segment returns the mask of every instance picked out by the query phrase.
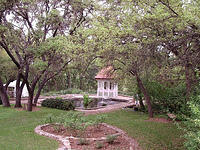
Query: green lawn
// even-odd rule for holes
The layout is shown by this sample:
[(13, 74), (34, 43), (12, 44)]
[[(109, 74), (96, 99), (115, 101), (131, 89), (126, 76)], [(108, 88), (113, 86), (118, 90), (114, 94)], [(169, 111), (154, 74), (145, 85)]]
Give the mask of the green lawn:
[(184, 150), (183, 143), (184, 142), (182, 138), (180, 138), (182, 132), (179, 130), (177, 128), (174, 124), (170, 123), (164, 123), (152, 122), (144, 121), (148, 119), (147, 115), (140, 112), (134, 112), (128, 111), (130, 112), (124, 111), (117, 111), (108, 114), (108, 118), (106, 122), (109, 124), (116, 126), (127, 132), (130, 137), (132, 137), (137, 140), (140, 146), (145, 150)]
[[(37, 125), (42, 124), (42, 121), (45, 116), (50, 113), (57, 114), (64, 113), (64, 111), (53, 109), (41, 108), (41, 111), (33, 112), (19, 111), (12, 109), (8, 108), (4, 108), (0, 106), (0, 150), (54, 150), (59, 147), (57, 142), (48, 138), (38, 135), (34, 133), (34, 129)], [(166, 124), (162, 123), (150, 122), (145, 121), (148, 117), (144, 114), (134, 112), (120, 111), (115, 111), (117, 112), (107, 113), (108, 117), (106, 122), (110, 124), (118, 127), (126, 131), (129, 135), (137, 140), (142, 148), (146, 150), (162, 150), (166, 149), (170, 150), (174, 150), (178, 149), (183, 150), (182, 143), (184, 142), (179, 137), (181, 133), (173, 124)], [(94, 118), (94, 115), (88, 116), (90, 119)]]

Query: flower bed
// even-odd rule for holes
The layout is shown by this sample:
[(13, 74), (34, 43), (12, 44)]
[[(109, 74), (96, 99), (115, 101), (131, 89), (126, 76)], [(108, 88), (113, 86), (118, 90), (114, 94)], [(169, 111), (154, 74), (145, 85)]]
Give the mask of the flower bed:
[[(35, 132), (41, 135), (49, 137), (57, 140), (62, 143), (62, 146), (58, 149), (60, 150), (64, 150), (66, 147), (68, 150), (72, 150), (74, 149), (78, 150), (91, 149), (95, 150), (98, 149), (106, 150), (113, 149), (121, 149), (128, 150), (133, 149), (131, 150), (137, 149), (134, 144), (136, 144), (131, 140), (133, 139), (128, 138), (125, 133), (122, 130), (104, 123), (99, 126), (101, 127), (97, 129), (95, 126), (89, 126), (85, 131), (85, 132), (81, 137), (78, 135), (69, 131), (61, 125), (57, 124), (47, 124), (36, 127)], [(59, 131), (57, 127), (61, 128), (60, 129)]]
[(50, 114), (44, 120), (47, 124), (40, 126), (38, 126), (35, 130), (36, 133), (53, 138), (59, 141), (63, 144), (63, 148), (62, 146), (61, 149), (67, 148), (68, 150), (73, 149), (79, 150), (84, 149), (108, 149), (119, 148), (120, 146), (120, 149), (129, 150), (135, 146), (133, 141), (128, 138), (122, 130), (104, 123), (103, 123), (106, 117), (106, 115), (99, 115), (93, 120), (88, 120), (82, 113), (74, 112), (71, 111), (61, 115), (57, 116)]

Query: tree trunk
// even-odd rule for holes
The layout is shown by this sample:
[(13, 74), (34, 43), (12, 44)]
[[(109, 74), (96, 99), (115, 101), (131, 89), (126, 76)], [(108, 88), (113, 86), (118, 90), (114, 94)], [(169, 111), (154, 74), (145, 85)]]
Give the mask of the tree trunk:
[(189, 64), (187, 62), (185, 65), (185, 70), (186, 84), (186, 100), (189, 101), (192, 87), (191, 79), (191, 75), (190, 71), (191, 69)]
[(33, 95), (34, 95), (32, 90), (30, 93), (29, 91), (29, 95), (28, 104), (27, 111), (32, 111), (32, 107)]
[(80, 80), (79, 89), (83, 90), (81, 89), (83, 89), (83, 85), (82, 76), (80, 76), (79, 82)]
[(138, 98), (140, 105), (141, 109), (144, 110), (145, 110), (145, 108), (141, 94), (142, 94), (140, 88), (138, 84), (137, 83), (138, 89)]
[(5, 88), (3, 85), (3, 83), (0, 77), (0, 96), (4, 107), (10, 107), (10, 104), (6, 89)]
[(136, 77), (138, 85), (141, 91), (144, 95), (145, 99), (147, 103), (148, 109), (148, 113), (150, 118), (153, 118), (153, 112), (151, 104), (151, 101), (147, 91), (144, 86), (141, 80), (137, 74), (136, 73)]
[(67, 72), (67, 86), (68, 84), (67, 88), (71, 88), (71, 77), (70, 72)]
[(21, 108), (22, 107), (21, 102), (21, 98), (22, 92), (21, 88), (17, 90), (16, 91), (16, 97), (15, 108)]
[(34, 99), (34, 106), (36, 106), (40, 95), (43, 88), (47, 81), (44, 81), (39, 87), (39, 88)]
[(1, 91), (3, 90), (0, 90), (0, 96), (4, 107), (10, 107), (10, 104), (8, 96), (6, 91), (5, 90)]
[(21, 99), (22, 93), (25, 83), (24, 80), (20, 86), (21, 75), (19, 74), (17, 79), (16, 86), (16, 99), (15, 108), (21, 108), (22, 107), (21, 103)]

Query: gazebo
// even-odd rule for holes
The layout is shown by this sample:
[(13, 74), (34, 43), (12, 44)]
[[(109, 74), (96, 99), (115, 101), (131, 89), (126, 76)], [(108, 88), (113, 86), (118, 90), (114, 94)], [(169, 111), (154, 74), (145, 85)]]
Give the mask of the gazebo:
[(97, 97), (108, 98), (113, 98), (118, 96), (118, 85), (116, 81), (114, 81), (115, 73), (114, 75), (114, 70), (112, 66), (111, 66), (104, 68), (98, 72), (98, 73), (95, 77), (96, 81), (97, 79), (98, 84), (97, 93)]

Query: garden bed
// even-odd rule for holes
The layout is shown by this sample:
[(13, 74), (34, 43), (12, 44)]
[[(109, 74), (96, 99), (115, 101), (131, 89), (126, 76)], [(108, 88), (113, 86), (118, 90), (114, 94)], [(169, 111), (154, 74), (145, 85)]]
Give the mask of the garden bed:
[(71, 149), (74, 150), (99, 150), (97, 149), (106, 150), (130, 150), (131, 144), (129, 139), (128, 139), (124, 136), (121, 135), (117, 137), (115, 141), (111, 144), (109, 144), (109, 143), (105, 141), (107, 140), (98, 141), (92, 140), (94, 141), (88, 141), (83, 145), (81, 145), (79, 140), (77, 139), (69, 139), (71, 145)]
[(73, 130), (65, 128), (63, 125), (55, 124), (48, 124), (50, 125), (43, 126), (42, 129), (44, 131), (52, 134), (64, 136), (80, 138), (98, 138), (106, 137), (108, 135), (115, 135), (115, 134), (119, 135), (121, 133), (109, 127), (104, 124), (101, 124), (97, 126), (93, 125), (94, 126), (89, 126), (83, 131), (82, 132), (80, 131)]
[(66, 128), (62, 125), (56, 124), (48, 124), (40, 126), (38, 126), (35, 130), (36, 133), (53, 138), (57, 140), (61, 143), (63, 143), (59, 146), (63, 148), (68, 148), (68, 150), (75, 150), (73, 149), (80, 150), (90, 149), (95, 150), (99, 149), (106, 150), (111, 150), (115, 149), (126, 150), (130, 150), (130, 149), (134, 150), (138, 149), (135, 146), (137, 145), (134, 141), (133, 139), (127, 137), (125, 133), (121, 130), (115, 127), (103, 123), (98, 125), (98, 128), (94, 125), (89, 126), (85, 129), (83, 134), (76, 134), (80, 132), (79, 131), (75, 132), (70, 130)]

